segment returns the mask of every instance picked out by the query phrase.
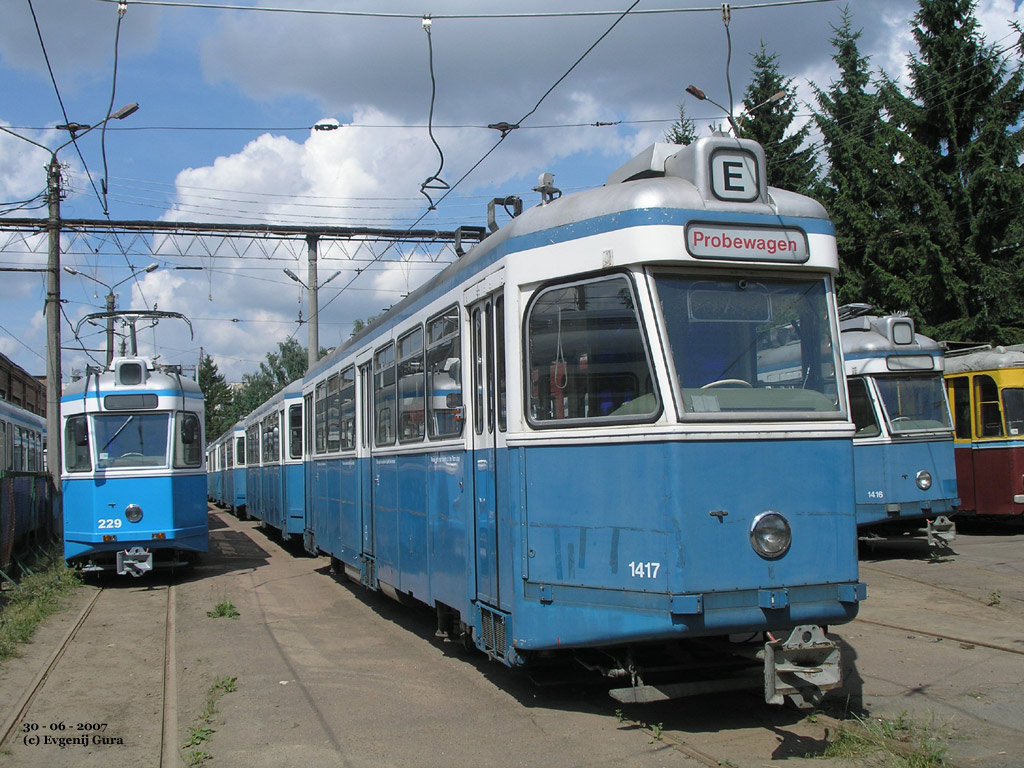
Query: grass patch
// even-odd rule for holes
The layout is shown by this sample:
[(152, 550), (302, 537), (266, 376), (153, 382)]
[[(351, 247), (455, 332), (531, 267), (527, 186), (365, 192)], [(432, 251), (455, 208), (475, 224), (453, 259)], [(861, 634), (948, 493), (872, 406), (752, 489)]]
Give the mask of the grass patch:
[(237, 618), (241, 615), (229, 599), (224, 599), (215, 605), (214, 609), (207, 612), (207, 616), (213, 618), (223, 617), (232, 618)]
[(912, 724), (903, 713), (895, 720), (857, 718), (852, 725), (841, 726), (821, 757), (846, 759), (864, 765), (891, 766), (897, 768), (941, 768), (946, 748), (937, 742), (935, 735)]
[(23, 578), (17, 588), (5, 589), (0, 597), (0, 663), (17, 655), (19, 648), (30, 640), (41, 622), (51, 615), (65, 608), (69, 598), (82, 584), (75, 569), (68, 567), (55, 546), (49, 552), (30, 563), (29, 567), (33, 572)]
[(187, 739), (181, 750), (190, 750), (184, 757), (185, 763), (188, 768), (197, 768), (213, 758), (207, 750), (203, 748), (215, 732), (213, 722), (218, 712), (217, 705), (221, 698), (225, 695), (236, 690), (237, 677), (222, 677), (214, 681), (207, 693), (202, 709), (195, 723), (187, 732)]

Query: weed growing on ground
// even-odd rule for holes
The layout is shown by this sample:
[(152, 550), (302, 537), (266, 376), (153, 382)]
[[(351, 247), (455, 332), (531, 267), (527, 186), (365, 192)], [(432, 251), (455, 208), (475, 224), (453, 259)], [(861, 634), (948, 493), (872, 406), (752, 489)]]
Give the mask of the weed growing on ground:
[(181, 750), (193, 749), (184, 756), (185, 763), (188, 768), (197, 768), (206, 762), (212, 759), (212, 754), (204, 749), (197, 749), (209, 741), (215, 731), (212, 725), (214, 719), (218, 712), (217, 703), (225, 695), (236, 690), (237, 677), (221, 677), (214, 681), (208, 690), (204, 704), (195, 723), (187, 732), (188, 737)]
[(5, 590), (0, 598), (0, 663), (17, 655), (19, 646), (29, 641), (42, 621), (64, 608), (70, 595), (82, 585), (76, 570), (67, 567), (61, 554), (55, 548), (36, 559), (29, 566), (34, 572), (25, 576), (16, 588)]
[(937, 743), (933, 735), (923, 731), (911, 724), (903, 713), (895, 720), (857, 718), (852, 726), (839, 727), (835, 738), (820, 756), (824, 758), (839, 758), (854, 761), (861, 764), (874, 764), (904, 768), (940, 768), (946, 748)]
[(989, 606), (998, 606), (1001, 602), (1001, 591), (994, 591), (988, 595), (987, 604)]
[(215, 605), (214, 609), (207, 612), (207, 616), (213, 618), (225, 617), (230, 618), (237, 618), (241, 615), (229, 599), (224, 599)]

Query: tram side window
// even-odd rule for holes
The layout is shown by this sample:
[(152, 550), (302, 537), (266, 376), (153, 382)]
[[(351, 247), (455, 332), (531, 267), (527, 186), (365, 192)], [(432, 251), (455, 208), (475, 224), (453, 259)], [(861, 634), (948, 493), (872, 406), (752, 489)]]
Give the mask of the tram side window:
[(87, 416), (82, 415), (68, 417), (65, 427), (65, 442), (64, 442), (67, 472), (87, 472), (92, 470), (87, 423)]
[(653, 374), (643, 335), (630, 281), (623, 275), (548, 288), (539, 292), (532, 302), (526, 319), (529, 356), (529, 419), (536, 423), (570, 420), (614, 419), (618, 421), (648, 420), (657, 415), (660, 407), (653, 385)]
[(399, 415), (399, 441), (405, 443), (422, 441), (425, 432), (424, 387), (425, 375), (424, 371), (423, 328), (417, 328), (398, 339), (397, 350), (397, 387)]
[(280, 421), (279, 414), (275, 412), (264, 420), (262, 424), (263, 445), (262, 458), (264, 463), (277, 463), (280, 459)]
[(327, 385), (325, 380), (316, 385), (315, 392), (315, 450), (317, 454), (322, 454), (326, 452), (327, 448)]
[(289, 407), (289, 457), (292, 459), (297, 459), (302, 457), (302, 405), (293, 405)]
[(244, 466), (246, 462), (245, 441), (245, 436), (240, 436), (235, 439), (235, 460), (236, 466)]
[(850, 378), (848, 382), (848, 390), (850, 401), (851, 415), (855, 424), (856, 430), (855, 436), (863, 438), (874, 437), (880, 435), (880, 429), (869, 394), (866, 381), (860, 378)]
[(975, 379), (975, 391), (978, 410), (979, 437), (997, 437), (1003, 435), (1003, 423), (998, 394), (998, 388), (995, 382), (989, 375), (977, 375)]
[(327, 413), (326, 420), (326, 447), (328, 452), (337, 452), (341, 446), (341, 415), (340, 374), (335, 374), (328, 379), (326, 385), (326, 409)]
[(428, 418), (428, 432), (431, 439), (437, 439), (461, 436), (463, 427), (461, 369), (459, 307), (452, 307), (427, 322), (426, 383)]
[(197, 414), (190, 412), (177, 412), (175, 419), (175, 435), (174, 466), (178, 468), (201, 467), (203, 453), (202, 449), (201, 428), (200, 422)]
[(7, 447), (7, 423), (0, 420), (0, 472), (6, 471), (10, 468), (8, 464), (8, 457), (9, 453)]
[(246, 460), (247, 466), (254, 466), (259, 465), (260, 461), (259, 440), (259, 425), (252, 425), (246, 429)]
[(969, 377), (963, 376), (950, 379), (951, 386), (949, 394), (951, 403), (955, 430), (956, 439), (970, 439), (972, 435), (972, 429), (970, 395)]
[(356, 437), (355, 432), (356, 417), (355, 402), (355, 367), (350, 367), (341, 372), (340, 393), (340, 434), (341, 450), (346, 451), (354, 450)]
[(1018, 388), (1005, 388), (1002, 393), (1003, 410), (1007, 435), (1016, 436), (1024, 434), (1024, 389)]
[(393, 343), (377, 351), (374, 356), (374, 409), (375, 429), (374, 434), (376, 446), (383, 446), (392, 445), (395, 440), (394, 414), (396, 397), (395, 388), (395, 351)]

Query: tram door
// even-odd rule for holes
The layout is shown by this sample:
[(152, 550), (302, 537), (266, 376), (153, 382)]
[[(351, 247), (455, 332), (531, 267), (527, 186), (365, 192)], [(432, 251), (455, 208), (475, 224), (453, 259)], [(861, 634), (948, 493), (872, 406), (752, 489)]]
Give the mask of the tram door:
[(498, 511), (501, 496), (499, 462), (504, 442), (504, 342), (503, 299), (499, 293), (495, 293), (469, 307), (471, 350), (471, 401), (466, 404), (471, 410), (473, 457), (476, 596), (479, 601), (500, 608), (503, 602), (501, 592), (509, 587), (502, 583), (499, 553), (510, 544), (502, 540), (509, 530)]
[[(359, 366), (360, 407), (361, 411), (359, 421), (361, 427), (359, 439), (361, 500), (360, 513), (363, 558), (371, 561), (374, 555), (373, 492), (373, 480), (372, 437), (374, 432), (373, 401), (373, 386), (372, 364), (368, 362)], [(366, 562), (363, 569), (364, 579), (370, 581), (371, 586), (375, 586), (375, 575), (372, 571), (371, 562)]]

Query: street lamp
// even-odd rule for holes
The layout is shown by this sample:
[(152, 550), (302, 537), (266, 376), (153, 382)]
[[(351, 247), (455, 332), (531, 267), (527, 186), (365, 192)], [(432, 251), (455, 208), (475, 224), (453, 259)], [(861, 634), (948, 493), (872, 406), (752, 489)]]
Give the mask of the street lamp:
[(780, 100), (786, 96), (786, 90), (779, 90), (763, 102), (745, 110), (740, 116), (738, 120), (734, 119), (731, 110), (726, 109), (723, 105), (719, 104), (706, 95), (701, 89), (691, 84), (684, 90), (695, 98), (702, 101), (708, 101), (726, 113), (727, 118), (732, 128), (736, 138), (740, 138), (740, 130), (744, 119), (754, 111), (768, 104), (774, 103)]
[[(115, 308), (115, 301), (114, 288), (136, 277), (138, 273), (133, 266), (130, 276), (110, 286), (96, 278), (65, 265), (63, 269), (70, 274), (83, 277), (96, 283), (108, 289), (108, 293), (106, 297), (106, 311), (112, 313)], [(108, 369), (113, 361), (114, 348), (114, 340), (113, 315), (107, 318), (106, 330), (107, 344), (107, 353), (106, 362)], [(151, 273), (160, 266), (155, 262), (141, 270), (141, 274)]]
[(318, 290), (340, 275), (341, 271), (337, 271), (326, 280), (321, 283), (317, 284), (317, 262), (316, 258), (318, 236), (310, 234), (307, 238), (308, 250), (308, 273), (309, 285), (301, 280), (294, 272), (287, 268), (282, 269), (288, 277), (302, 286), (307, 290), (309, 305), (308, 336), (308, 368), (312, 369), (319, 359), (318, 304)]
[(0, 125), (1, 130), (50, 153), (47, 176), (48, 216), (46, 227), (49, 241), (47, 272), (47, 293), (44, 307), (47, 323), (47, 444), (48, 468), (53, 483), (55, 512), (61, 511), (61, 469), (62, 463), (59, 403), (61, 391), (60, 276), (60, 206), (61, 195), (60, 167), (56, 157), (59, 151), (90, 131), (102, 126), (112, 119), (122, 120), (139, 109), (138, 103), (131, 103), (109, 114), (99, 123), (89, 126), (71, 122), (58, 128), (69, 131), (71, 138), (53, 150)]

